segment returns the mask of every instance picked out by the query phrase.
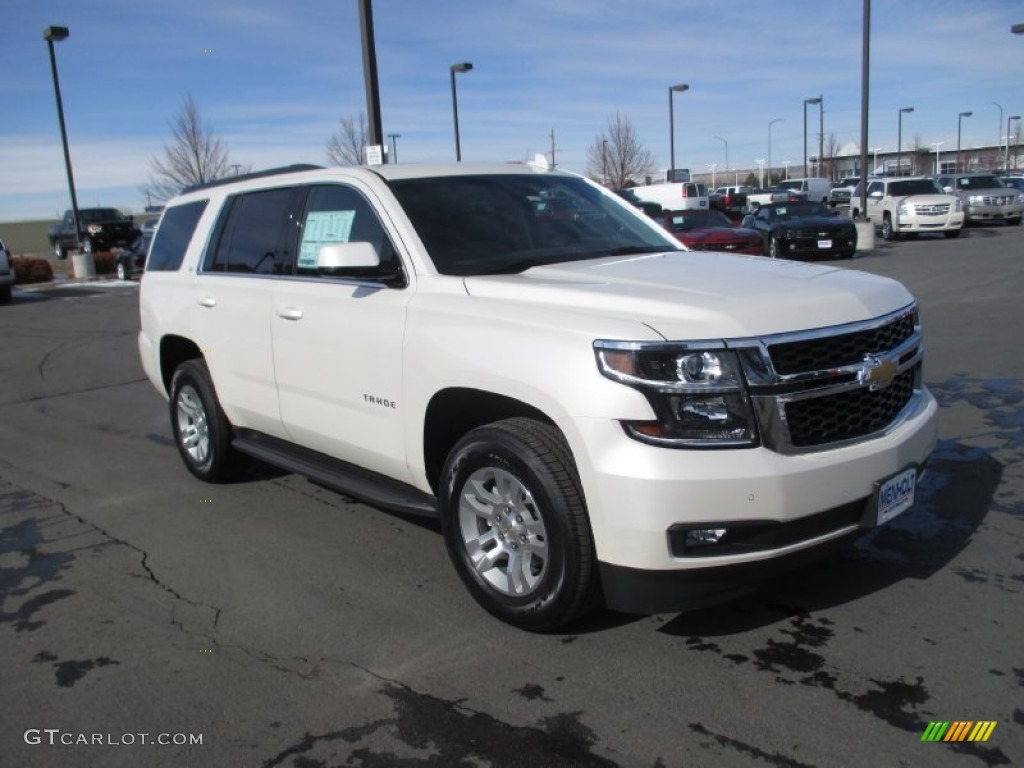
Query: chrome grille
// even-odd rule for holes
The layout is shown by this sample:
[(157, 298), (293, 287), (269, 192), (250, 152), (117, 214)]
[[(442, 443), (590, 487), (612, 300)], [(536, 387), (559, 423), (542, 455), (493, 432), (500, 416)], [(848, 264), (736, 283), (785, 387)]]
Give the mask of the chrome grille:
[(947, 216), (951, 206), (947, 203), (945, 204), (915, 204), (914, 209), (917, 215), (928, 216)]
[(923, 349), (916, 305), (869, 322), (737, 342), (764, 447), (785, 454), (805, 453), (862, 441), (885, 433), (904, 418), (923, 391), (921, 367)]
[(987, 195), (982, 198), (982, 204), (987, 205), (1008, 205), (1014, 202), (1014, 195)]
[(878, 327), (830, 336), (825, 336), (777, 344), (769, 344), (768, 349), (775, 371), (780, 374), (793, 374), (806, 371), (845, 366), (861, 361), (866, 354), (892, 349), (908, 339), (915, 333), (916, 311), (904, 315)]
[(899, 375), (887, 388), (877, 391), (863, 388), (820, 397), (789, 402), (785, 407), (785, 415), (789, 430), (791, 443), (796, 447), (813, 447), (862, 437), (883, 429), (902, 411), (913, 395), (916, 370), (912, 368)]

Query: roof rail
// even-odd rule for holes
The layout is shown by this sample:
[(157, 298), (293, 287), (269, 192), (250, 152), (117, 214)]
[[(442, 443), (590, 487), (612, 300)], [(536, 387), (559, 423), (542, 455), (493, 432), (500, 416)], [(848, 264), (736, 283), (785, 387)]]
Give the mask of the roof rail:
[(231, 183), (253, 179), (289, 173), (323, 169), (324, 166), (312, 164), (295, 164), (287, 166), (280, 167), (234, 176), (228, 177), (190, 186), (182, 190), (181, 194), (189, 193), (195, 191), (220, 186)]

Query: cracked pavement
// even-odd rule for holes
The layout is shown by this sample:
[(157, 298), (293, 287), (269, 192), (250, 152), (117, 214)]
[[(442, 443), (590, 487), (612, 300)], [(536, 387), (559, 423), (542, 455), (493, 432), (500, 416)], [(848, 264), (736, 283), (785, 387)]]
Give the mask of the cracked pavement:
[[(1024, 366), (1013, 329), (1023, 326), (1024, 228), (973, 228), (957, 241), (926, 239), (887, 245), (851, 266), (902, 278), (920, 299), (928, 347), (926, 377), (943, 407), (941, 439), (915, 509), (830, 560), (768, 583), (758, 595), (688, 614), (636, 617), (600, 613), (558, 635), (530, 635), (500, 625), (475, 606), (449, 566), (436, 525), (380, 512), (290, 475), (259, 468), (237, 484), (208, 487), (186, 474), (170, 438), (166, 407), (142, 375), (135, 349), (137, 290), (74, 291), (0, 308), (5, 350), (0, 363), (0, 684), (7, 702), (0, 724), (0, 763), (21, 766), (625, 766), (1010, 765), (1024, 761), (1024, 662), (1018, 639), (1024, 629), (1024, 476)], [(929, 721), (960, 719), (999, 721), (988, 742), (976, 744), (921, 744), (920, 736)], [(202, 744), (141, 744), (139, 734), (202, 734)], [(121, 740), (134, 733), (134, 743), (59, 744), (59, 734)], [(58, 743), (26, 744), (29, 729), (58, 730)]]

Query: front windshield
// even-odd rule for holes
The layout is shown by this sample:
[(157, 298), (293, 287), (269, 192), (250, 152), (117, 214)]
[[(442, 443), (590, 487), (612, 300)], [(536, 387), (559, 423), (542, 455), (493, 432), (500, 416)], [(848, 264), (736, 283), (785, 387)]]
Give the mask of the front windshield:
[(911, 195), (943, 193), (937, 185), (935, 181), (930, 179), (918, 179), (916, 180), (911, 180), (892, 182), (889, 188), (890, 195), (899, 197)]
[(1002, 188), (1005, 186), (999, 177), (985, 175), (987, 176), (971, 176), (959, 177), (957, 181), (957, 185), (959, 189), (981, 189)]
[(792, 219), (813, 216), (825, 216), (829, 214), (828, 210), (823, 204), (815, 202), (794, 202), (783, 205), (778, 205), (773, 208), (773, 218), (780, 219)]
[(624, 205), (582, 178), (545, 174), (508, 173), (392, 180), (389, 185), (420, 237), (439, 273), (461, 276), (520, 272), (531, 267), (611, 255), (679, 250), (679, 244), (639, 212)]

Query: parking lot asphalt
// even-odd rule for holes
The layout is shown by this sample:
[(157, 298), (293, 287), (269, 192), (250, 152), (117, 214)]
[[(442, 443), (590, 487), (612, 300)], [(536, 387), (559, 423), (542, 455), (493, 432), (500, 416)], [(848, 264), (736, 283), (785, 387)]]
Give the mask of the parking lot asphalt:
[[(897, 277), (919, 298), (926, 337), (926, 380), (942, 405), (940, 440), (913, 509), (829, 560), (767, 583), (755, 596), (690, 613), (644, 617), (599, 613), (555, 636), (525, 634), (493, 620), (473, 603), (449, 565), (436, 525), (380, 512), (291, 475), (260, 469), (236, 485), (206, 486), (185, 472), (172, 442), (166, 405), (143, 376), (136, 350), (138, 288), (122, 284), (66, 286), (50, 291), (18, 291), (0, 316), (0, 687), (6, 700), (0, 723), (0, 764), (15, 766), (861, 766), (990, 766), (1024, 764), (1024, 432), (1024, 360), (1019, 343), (1024, 322), (1024, 227), (971, 228), (958, 240), (928, 237), (888, 244), (841, 266)], [(934, 721), (995, 721), (986, 742), (922, 742), (923, 731)]]

